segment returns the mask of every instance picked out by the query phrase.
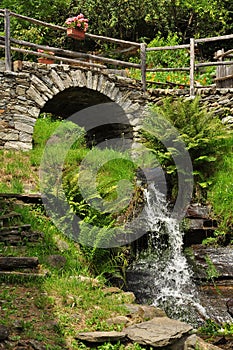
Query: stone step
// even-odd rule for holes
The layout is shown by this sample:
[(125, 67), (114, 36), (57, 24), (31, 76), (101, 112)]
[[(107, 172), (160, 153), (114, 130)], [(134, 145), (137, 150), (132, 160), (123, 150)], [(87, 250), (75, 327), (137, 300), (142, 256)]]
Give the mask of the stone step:
[(33, 269), (38, 268), (39, 264), (38, 258), (36, 257), (0, 257), (0, 270), (3, 271), (9, 271), (23, 269)]
[(19, 213), (14, 212), (10, 212), (10, 213), (3, 215), (0, 216), (0, 227), (5, 227), (13, 224), (11, 223), (17, 221), (21, 218), (21, 214)]
[(7, 199), (9, 199), (14, 198), (19, 200), (25, 203), (40, 204), (42, 203), (42, 198), (40, 193), (27, 194), (23, 194), (7, 193), (0, 193), (0, 198)]
[(12, 227), (5, 227), (0, 229), (0, 242), (1, 242), (8, 246), (26, 245), (26, 244), (31, 242), (32, 243), (38, 242), (38, 240), (42, 237), (42, 233), (40, 232), (31, 231), (31, 226), (26, 224), (25, 225), (21, 225)]
[(31, 225), (29, 224), (20, 224), (22, 225), (9, 226), (5, 226), (0, 228), (0, 232), (1, 236), (5, 236), (9, 234), (16, 233), (21, 233), (23, 231), (28, 231), (31, 227)]
[(0, 278), (1, 276), (3, 277), (5, 276), (13, 278), (17, 277), (24, 278), (45, 278), (47, 275), (47, 273), (28, 272), (10, 271), (0, 271)]

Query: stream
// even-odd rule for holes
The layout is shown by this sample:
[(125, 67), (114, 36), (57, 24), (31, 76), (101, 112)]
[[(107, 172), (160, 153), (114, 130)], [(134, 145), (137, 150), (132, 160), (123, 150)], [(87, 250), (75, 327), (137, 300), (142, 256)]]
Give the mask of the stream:
[[(147, 190), (145, 190), (145, 204), (146, 217), (145, 221), (146, 225), (148, 241), (147, 248), (136, 252), (136, 258), (130, 267), (127, 272), (127, 289), (134, 292), (139, 303), (157, 306), (163, 309), (169, 317), (182, 320), (196, 327), (200, 326), (206, 320), (210, 318), (218, 322), (233, 321), (230, 315), (227, 313), (225, 304), (226, 300), (232, 296), (232, 289), (229, 284), (227, 289), (223, 286), (216, 291), (215, 287), (211, 285), (200, 283), (195, 283), (196, 276), (188, 262), (183, 252), (183, 241), (184, 233), (182, 232), (178, 221), (170, 216), (167, 202), (165, 196), (158, 191), (153, 184), (150, 184)], [(232, 260), (233, 249), (228, 253), (229, 259), (230, 267), (232, 270)], [(220, 294), (222, 303), (218, 301)], [(202, 266), (205, 270), (207, 266)], [(201, 272), (201, 266), (199, 268)]]

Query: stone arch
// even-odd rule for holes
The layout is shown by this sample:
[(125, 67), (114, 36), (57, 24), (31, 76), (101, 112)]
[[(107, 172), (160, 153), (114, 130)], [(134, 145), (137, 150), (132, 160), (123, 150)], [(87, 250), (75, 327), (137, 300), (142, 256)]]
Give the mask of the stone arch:
[[(105, 72), (61, 64), (45, 65), (29, 62), (23, 62), (22, 69), (20, 72), (7, 72), (1, 73), (0, 78), (7, 89), (3, 93), (3, 104), (5, 103), (4, 113), (0, 117), (5, 124), (1, 131), (1, 119), (0, 122), (0, 147), (26, 150), (32, 148), (32, 138), (34, 125), (41, 111), (48, 111), (54, 101), (58, 100), (61, 95), (69, 93), (71, 94), (78, 91), (81, 95), (89, 90), (93, 97), (93, 101), (99, 98), (101, 102), (111, 101), (116, 103), (124, 112), (126, 123), (132, 127), (132, 131), (133, 137), (137, 137), (141, 116), (145, 108), (145, 100), (139, 86), (130, 79)], [(118, 119), (115, 123), (118, 124)]]

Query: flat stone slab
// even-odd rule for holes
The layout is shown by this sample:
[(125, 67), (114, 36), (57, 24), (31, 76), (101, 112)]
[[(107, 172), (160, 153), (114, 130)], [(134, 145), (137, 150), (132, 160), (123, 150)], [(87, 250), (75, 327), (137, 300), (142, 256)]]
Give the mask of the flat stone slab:
[(111, 342), (121, 341), (126, 339), (126, 333), (124, 332), (110, 331), (108, 332), (94, 331), (92, 332), (82, 332), (75, 336), (75, 339), (92, 343), (98, 343)]
[(167, 317), (157, 317), (152, 320), (131, 326), (124, 329), (126, 333), (128, 338), (132, 341), (136, 342), (141, 345), (147, 345), (157, 347), (163, 347), (171, 345), (180, 340), (183, 336), (188, 334), (188, 332), (192, 330), (191, 326), (183, 322), (176, 320), (171, 319)]
[(187, 338), (184, 345), (184, 350), (197, 350), (195, 349), (202, 350), (220, 350), (222, 349), (212, 344), (206, 342), (202, 339), (194, 334)]

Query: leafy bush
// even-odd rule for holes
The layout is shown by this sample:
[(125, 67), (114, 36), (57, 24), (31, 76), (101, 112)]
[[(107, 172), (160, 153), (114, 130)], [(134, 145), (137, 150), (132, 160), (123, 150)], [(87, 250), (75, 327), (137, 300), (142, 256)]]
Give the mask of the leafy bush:
[[(175, 142), (182, 140), (185, 144), (191, 158), (193, 166), (193, 172), (195, 183), (194, 197), (200, 201), (206, 200), (206, 190), (211, 183), (211, 177), (216, 169), (216, 165), (220, 160), (222, 155), (228, 146), (228, 142), (230, 135), (219, 119), (209, 112), (204, 107), (200, 107), (199, 99), (195, 98), (194, 100), (179, 98), (175, 100), (171, 98), (165, 98), (162, 106), (151, 105), (151, 113), (145, 121), (142, 134), (148, 147), (154, 150), (166, 172), (171, 173), (174, 187), (176, 184), (176, 168), (172, 156), (171, 150), (167, 149), (158, 138), (159, 133), (161, 133), (161, 126), (162, 120), (168, 121), (178, 132)], [(163, 138), (175, 137), (171, 134), (173, 129), (164, 128), (164, 133)]]
[[(189, 55), (188, 51), (184, 49), (179, 50), (175, 50), (153, 51), (149, 51), (147, 54), (147, 58), (148, 68), (153, 67), (153, 68), (166, 67), (189, 67)], [(162, 33), (158, 33), (154, 39), (148, 44), (148, 48), (152, 47), (169, 46), (173, 46), (181, 44), (181, 40), (178, 37), (177, 33), (169, 33), (166, 39), (162, 37)]]

